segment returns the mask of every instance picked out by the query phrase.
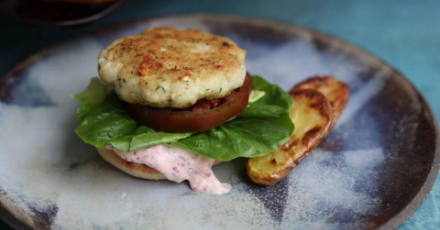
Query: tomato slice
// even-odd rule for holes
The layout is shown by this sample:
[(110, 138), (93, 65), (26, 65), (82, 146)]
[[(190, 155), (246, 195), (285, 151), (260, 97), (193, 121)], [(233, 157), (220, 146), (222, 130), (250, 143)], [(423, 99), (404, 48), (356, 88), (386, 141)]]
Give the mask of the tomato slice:
[(223, 124), (226, 121), (242, 113), (247, 106), (250, 93), (252, 89), (252, 77), (247, 73), (244, 83), (242, 86), (223, 98), (210, 100), (202, 99), (192, 106), (188, 108), (181, 109), (165, 108), (158, 108), (137, 104), (127, 104), (127, 108), (129, 113), (138, 123), (159, 131), (174, 133), (187, 132), (203, 132)]

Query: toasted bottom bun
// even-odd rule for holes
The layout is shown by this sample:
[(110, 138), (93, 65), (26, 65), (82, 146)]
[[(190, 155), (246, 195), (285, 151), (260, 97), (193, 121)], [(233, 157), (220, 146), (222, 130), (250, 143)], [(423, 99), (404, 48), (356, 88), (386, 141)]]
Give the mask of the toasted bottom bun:
[(126, 161), (117, 154), (112, 150), (105, 148), (97, 148), (100, 155), (103, 159), (124, 172), (135, 177), (151, 180), (166, 180), (167, 178), (161, 173), (154, 169), (143, 164), (134, 163)]
[[(156, 170), (143, 164), (129, 162), (124, 160), (117, 154), (112, 150), (105, 148), (97, 148), (98, 151), (101, 157), (112, 165), (126, 173), (135, 177), (151, 180), (168, 180), (163, 174)], [(221, 162), (216, 160), (213, 165), (215, 165)]]

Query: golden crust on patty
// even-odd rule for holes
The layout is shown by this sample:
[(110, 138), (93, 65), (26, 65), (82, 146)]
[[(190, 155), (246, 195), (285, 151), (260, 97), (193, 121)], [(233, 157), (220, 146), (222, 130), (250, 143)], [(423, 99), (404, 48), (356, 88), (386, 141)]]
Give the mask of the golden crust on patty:
[(144, 31), (137, 35), (125, 37), (114, 42), (99, 54), (99, 75), (105, 81), (113, 85), (118, 96), (123, 100), (129, 103), (143, 104), (158, 107), (168, 107), (183, 108), (195, 104), (197, 100), (204, 98), (211, 99), (224, 97), (243, 84), (246, 75), (245, 60), (246, 51), (240, 48), (228, 38), (193, 29), (189, 29), (184, 31), (169, 27), (154, 28)]

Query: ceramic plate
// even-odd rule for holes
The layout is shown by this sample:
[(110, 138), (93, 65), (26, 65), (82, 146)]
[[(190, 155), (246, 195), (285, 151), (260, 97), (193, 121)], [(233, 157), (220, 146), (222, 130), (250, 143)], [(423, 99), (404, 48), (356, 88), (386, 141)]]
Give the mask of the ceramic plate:
[[(354, 46), (320, 33), (297, 27), (259, 20), (226, 16), (193, 15), (150, 19), (126, 23), (77, 38), (37, 54), (14, 69), (0, 83), (0, 197), (3, 218), (12, 225), (40, 229), (301, 229), (394, 229), (410, 217), (425, 198), (432, 186), (439, 168), (438, 135), (435, 118), (422, 96), (401, 74), (377, 58)], [(348, 84), (351, 90), (351, 98), (337, 126), (313, 154), (308, 157), (285, 179), (274, 186), (264, 187), (252, 184), (245, 173), (245, 161), (240, 159), (213, 167), (220, 181), (232, 184), (233, 188), (229, 194), (220, 196), (192, 192), (187, 183), (155, 182), (133, 178), (117, 170), (99, 157), (95, 148), (83, 143), (73, 132), (76, 125), (75, 111), (79, 105), (68, 96), (86, 88), (90, 78), (97, 75), (97, 55), (109, 43), (122, 36), (134, 34), (153, 26), (166, 25), (182, 28), (191, 27), (230, 37), (247, 51), (246, 66), (251, 73), (260, 75), (288, 90), (297, 82), (314, 75), (333, 75)]]

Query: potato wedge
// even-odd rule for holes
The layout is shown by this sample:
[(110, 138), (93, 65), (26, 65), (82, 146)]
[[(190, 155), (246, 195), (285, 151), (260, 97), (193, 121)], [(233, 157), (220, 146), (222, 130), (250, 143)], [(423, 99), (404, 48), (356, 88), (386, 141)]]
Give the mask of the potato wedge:
[(256, 183), (264, 185), (272, 185), (280, 181), (289, 174), (298, 163), (313, 151), (320, 142), (328, 133), (332, 123), (332, 110), (329, 102), (324, 95), (316, 90), (308, 89), (303, 89), (290, 92), (294, 102), (290, 112), (290, 117), (295, 125), (294, 132), (288, 141), (277, 150), (266, 155), (249, 159), (247, 163), (247, 173), (252, 180)]
[(247, 172), (251, 179), (256, 183), (264, 185), (272, 185), (278, 182), (288, 175), (299, 162), (311, 153), (318, 145), (321, 141), (333, 128), (337, 122), (348, 101), (350, 93), (347, 85), (329, 76), (313, 77), (305, 81), (300, 83), (291, 89), (289, 93), (293, 98), (295, 102), (292, 107), (290, 116), (295, 125), (295, 130), (288, 142), (282, 146), (276, 151), (263, 156), (249, 159), (247, 165)]
[(330, 76), (324, 76), (322, 77), (313, 77), (306, 80), (296, 85), (290, 92), (297, 90), (304, 89), (314, 89), (318, 91), (324, 95), (329, 101), (332, 108), (333, 118), (332, 125), (330, 130), (336, 125), (338, 120), (348, 101), (350, 94), (348, 86), (342, 82), (341, 82)]

